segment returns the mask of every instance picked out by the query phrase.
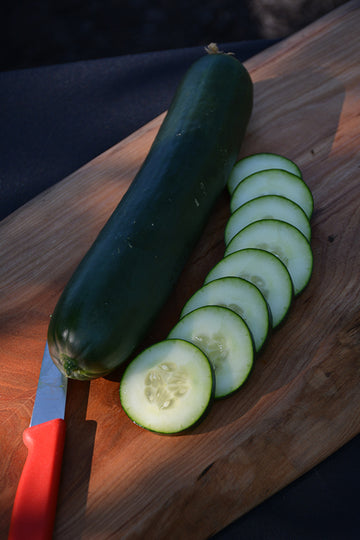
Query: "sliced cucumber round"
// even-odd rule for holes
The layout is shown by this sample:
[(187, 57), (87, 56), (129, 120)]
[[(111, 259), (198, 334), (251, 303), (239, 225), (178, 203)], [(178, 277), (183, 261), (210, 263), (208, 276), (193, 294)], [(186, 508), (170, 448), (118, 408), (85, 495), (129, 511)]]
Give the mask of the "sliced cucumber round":
[(237, 233), (251, 223), (264, 219), (275, 219), (287, 222), (299, 229), (310, 242), (311, 236), (311, 228), (309, 220), (300, 206), (287, 198), (276, 195), (268, 195), (258, 197), (249, 201), (238, 208), (229, 218), (225, 231), (225, 243), (228, 244)]
[(235, 212), (239, 207), (250, 200), (263, 195), (278, 195), (289, 199), (297, 204), (302, 208), (310, 220), (312, 214), (314, 203), (312, 194), (309, 188), (301, 178), (287, 171), (275, 169), (257, 172), (244, 179), (238, 186), (233, 193), (230, 203), (231, 213)]
[(249, 329), (241, 317), (226, 307), (206, 306), (197, 309), (189, 313), (179, 321), (169, 334), (169, 338), (185, 339), (198, 347), (206, 354), (214, 369), (215, 375), (215, 398), (225, 397), (234, 392), (245, 382), (252, 368), (254, 359), (254, 350), (252, 338)]
[(308, 241), (300, 231), (292, 225), (282, 221), (269, 219), (271, 220), (263, 220), (252, 223), (239, 232), (230, 242), (225, 251), (225, 256), (240, 250), (248, 248), (256, 248), (265, 250), (277, 256), (285, 265), (292, 279), (295, 295), (298, 295), (306, 286), (311, 276), (313, 264), (313, 257), (311, 247)]
[(193, 295), (187, 302), (184, 307), (181, 314), (181, 318), (198, 308), (206, 306), (218, 306), (227, 307), (242, 317), (249, 329), (252, 335), (256, 352), (259, 352), (267, 337), (270, 329), (269, 310), (267, 303), (262, 294), (257, 287), (248, 281), (237, 277), (225, 277), (213, 281), (205, 285), (198, 290)]
[(146, 349), (133, 360), (125, 370), (120, 385), (120, 400), (125, 413), (138, 425), (152, 431), (169, 434), (179, 432), (193, 426), (202, 419), (208, 410), (214, 396), (215, 381), (212, 368), (205, 354), (197, 347), (187, 341), (175, 339), (168, 339), (160, 342)]
[(228, 189), (231, 195), (232, 194), (240, 182), (244, 180), (248, 176), (260, 171), (271, 169), (279, 169), (287, 171), (301, 178), (302, 176), (300, 169), (295, 163), (286, 157), (271, 153), (260, 153), (248, 156), (242, 159), (234, 166), (228, 181)]
[(283, 320), (291, 305), (293, 294), (293, 287), (289, 272), (284, 264), (274, 255), (265, 250), (248, 248), (231, 254), (222, 259), (208, 274), (205, 280), (205, 284), (217, 279), (228, 276), (236, 276), (248, 280), (257, 286), (266, 300), (270, 309), (273, 328), (277, 327)]

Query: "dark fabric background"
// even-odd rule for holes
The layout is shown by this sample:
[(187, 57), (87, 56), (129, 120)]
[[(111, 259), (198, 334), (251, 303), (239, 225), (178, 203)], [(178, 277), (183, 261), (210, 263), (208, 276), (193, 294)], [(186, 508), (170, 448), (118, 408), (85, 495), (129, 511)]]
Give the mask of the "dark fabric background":
[(205, 45), (210, 42), (228, 42), (259, 39), (276, 39), (284, 37), (305, 26), (347, 0), (184, 0), (180, 1), (157, 0), (3, 0), (0, 21), (0, 70), (21, 68), (147, 52)]

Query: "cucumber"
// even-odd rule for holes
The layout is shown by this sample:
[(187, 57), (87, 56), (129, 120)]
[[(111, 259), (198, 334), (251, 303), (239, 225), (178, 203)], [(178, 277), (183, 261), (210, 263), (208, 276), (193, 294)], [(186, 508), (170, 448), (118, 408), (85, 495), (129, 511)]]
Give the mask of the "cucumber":
[[(282, 169), (269, 169), (252, 174), (241, 180), (231, 199), (246, 199), (231, 215), (225, 230), (226, 251), (223, 258), (208, 274), (203, 284), (184, 305), (179, 321), (170, 332), (167, 340), (148, 349), (137, 358), (126, 370), (120, 389), (121, 400), (126, 413), (137, 423), (148, 429), (165, 433), (174, 433), (195, 425), (206, 413), (212, 400), (229, 396), (242, 386), (251, 372), (255, 355), (263, 346), (271, 327), (275, 328), (281, 324), (290, 308), (293, 297), (301, 292), (308, 282), (312, 273), (313, 258), (310, 244), (311, 234), (310, 219), (313, 209), (312, 195), (302, 178)], [(183, 364), (178, 365), (176, 351), (170, 358), (167, 350), (162, 351), (165, 342), (186, 343), (202, 353), (212, 367), (212, 390), (205, 382), (205, 391), (208, 401), (200, 390), (199, 402), (187, 391), (193, 388), (192, 370), (184, 372)], [(239, 169), (243, 172), (254, 166), (281, 164), (281, 156), (263, 154), (247, 158)], [(266, 184), (271, 194), (257, 196)]]
[(310, 223), (305, 213), (300, 206), (288, 199), (275, 195), (267, 195), (258, 197), (249, 201), (238, 208), (230, 217), (226, 226), (225, 233), (225, 242), (227, 246), (232, 238), (241, 230), (251, 223), (263, 219), (275, 219), (287, 222), (299, 229), (310, 242), (311, 236), (311, 228)]
[(237, 162), (232, 171), (228, 181), (228, 189), (231, 195), (232, 194), (240, 182), (248, 176), (260, 171), (271, 169), (282, 169), (302, 178), (301, 172), (298, 166), (292, 161), (286, 157), (271, 153), (258, 153), (246, 157)]
[(138, 346), (169, 295), (202, 231), (216, 200), (223, 189), (236, 161), (252, 108), (253, 87), (248, 72), (234, 56), (219, 53), (206, 55), (192, 65), (180, 85), (147, 157), (127, 192), (70, 279), (57, 304), (51, 318), (48, 331), (49, 350), (56, 365), (67, 377), (77, 379), (90, 379), (106, 375), (128, 360)]
[(214, 395), (214, 381), (213, 370), (205, 354), (196, 346), (186, 341), (169, 339), (160, 342), (146, 349), (135, 358), (125, 369), (120, 385), (120, 400), (124, 411), (134, 423), (151, 431), (167, 434), (177, 433), (192, 427), (202, 420), (210, 408)]
[(240, 250), (248, 248), (256, 248), (265, 250), (277, 256), (285, 265), (292, 279), (295, 295), (298, 295), (306, 286), (311, 276), (313, 264), (313, 257), (310, 244), (299, 230), (290, 224), (277, 220), (268, 219), (255, 222), (249, 225), (239, 232), (231, 241), (225, 251), (225, 256)]
[(263, 296), (257, 287), (248, 281), (237, 277), (227, 277), (215, 280), (201, 287), (186, 303), (181, 313), (181, 318), (198, 308), (210, 305), (220, 306), (229, 308), (242, 317), (249, 329), (253, 338), (256, 352), (260, 351), (268, 335), (270, 327), (269, 312), (268, 306)]
[(181, 319), (170, 332), (168, 338), (183, 339), (192, 343), (201, 349), (208, 358), (214, 369), (215, 375), (215, 398), (225, 397), (236, 391), (242, 386), (249, 375), (254, 362), (254, 350), (252, 338), (249, 329), (241, 317), (228, 308), (215, 306), (205, 306), (192, 311)]
[(279, 258), (265, 250), (249, 248), (235, 252), (225, 257), (216, 264), (208, 274), (205, 279), (205, 284), (217, 279), (224, 277), (233, 276), (240, 277), (249, 281), (257, 286), (263, 295), (267, 302), (271, 313), (272, 327), (275, 328), (283, 321), (291, 305), (293, 297), (293, 287), (290, 275), (285, 265), (281, 262)]
[(235, 212), (239, 207), (250, 200), (263, 195), (278, 195), (289, 199), (297, 204), (302, 208), (310, 220), (312, 214), (314, 203), (312, 194), (309, 188), (301, 178), (284, 170), (273, 169), (271, 170), (264, 170), (253, 174), (244, 179), (237, 187), (232, 195), (230, 203), (231, 213)]

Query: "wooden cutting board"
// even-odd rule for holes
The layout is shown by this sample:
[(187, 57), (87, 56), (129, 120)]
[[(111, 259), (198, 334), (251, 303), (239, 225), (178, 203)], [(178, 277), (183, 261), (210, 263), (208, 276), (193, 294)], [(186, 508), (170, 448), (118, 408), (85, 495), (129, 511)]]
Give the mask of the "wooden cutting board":
[[(157, 538), (205, 538), (219, 530), (326, 458), (360, 431), (360, 302), (359, 293), (360, 241), (359, 213), (360, 137), (360, 11), (359, 2), (350, 2), (297, 34), (246, 62), (255, 84), (255, 107), (241, 155), (266, 151), (284, 154), (298, 163), (315, 197), (313, 228), (314, 275), (308, 287), (294, 303), (286, 323), (273, 334), (246, 387), (236, 395), (215, 404), (207, 420), (189, 435), (167, 437), (149, 433), (131, 424), (119, 405), (117, 380), (101, 379), (89, 383), (70, 381), (67, 408), (67, 435), (55, 533), (57, 539)], [(0, 478), (1, 538), (6, 537), (14, 495), (26, 455), (21, 436), (31, 415), (50, 313), (68, 278), (127, 188), (145, 156), (161, 121), (159, 117), (8, 217), (0, 224), (1, 254), (0, 346), (1, 350), (0, 415)], [(225, 191), (199, 244), (182, 275), (178, 285), (147, 339), (147, 343), (163, 338), (175, 322), (186, 299), (201, 284), (207, 272), (223, 254), (223, 231), (229, 215), (229, 199)]]

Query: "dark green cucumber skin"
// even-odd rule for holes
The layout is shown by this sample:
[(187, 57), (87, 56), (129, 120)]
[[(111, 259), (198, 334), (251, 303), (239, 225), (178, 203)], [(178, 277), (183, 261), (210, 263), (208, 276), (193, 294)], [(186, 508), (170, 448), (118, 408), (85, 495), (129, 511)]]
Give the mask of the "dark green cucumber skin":
[(48, 332), (48, 344), (53, 360), (66, 377), (85, 380), (105, 376), (125, 362), (144, 337), (151, 324), (168, 297), (195, 244), (198, 240), (216, 200), (223, 189), (237, 158), (251, 113), (253, 100), (253, 86), (248, 73), (241, 63), (229, 54), (205, 55), (190, 67), (178, 89), (148, 155), (130, 187), (67, 284), (51, 317)]

